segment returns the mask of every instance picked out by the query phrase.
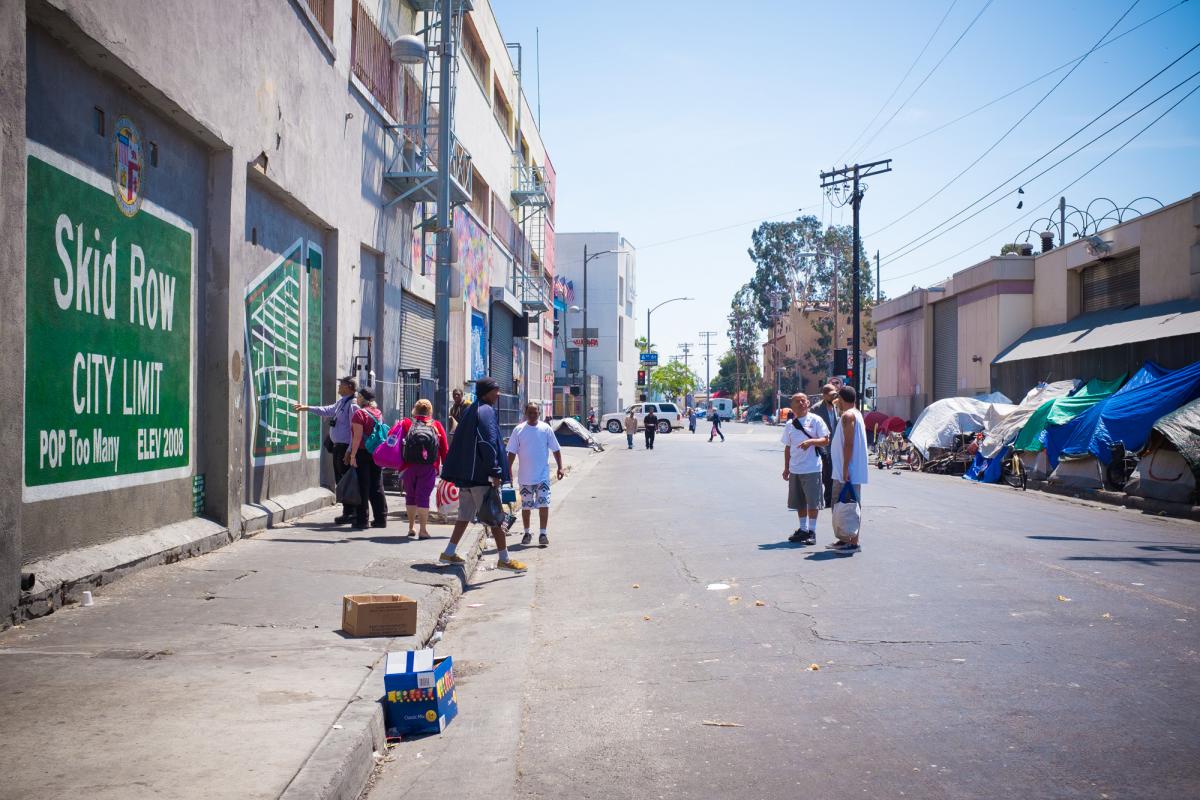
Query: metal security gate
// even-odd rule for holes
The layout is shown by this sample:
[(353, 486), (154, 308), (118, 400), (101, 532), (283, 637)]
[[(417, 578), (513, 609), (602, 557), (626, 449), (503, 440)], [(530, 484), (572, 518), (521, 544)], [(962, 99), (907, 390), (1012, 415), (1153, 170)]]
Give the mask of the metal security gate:
[(418, 370), (421, 378), (432, 378), (434, 370), (434, 306), (418, 299), (405, 291), (401, 298), (401, 311), (402, 323), (400, 347), (400, 368), (406, 370)]
[(951, 298), (933, 304), (933, 377), (934, 401), (955, 396), (958, 392), (957, 357), (958, 331), (958, 315), (957, 298)]
[(1084, 268), (1081, 272), (1081, 313), (1085, 313), (1115, 308), (1127, 308), (1138, 305), (1140, 301), (1140, 250), (1136, 250), (1131, 253), (1107, 260)]
[(513, 326), (514, 318), (512, 312), (501, 304), (493, 303), (491, 308), (489, 361), (489, 374), (499, 383), (502, 394), (515, 394), (513, 367)]

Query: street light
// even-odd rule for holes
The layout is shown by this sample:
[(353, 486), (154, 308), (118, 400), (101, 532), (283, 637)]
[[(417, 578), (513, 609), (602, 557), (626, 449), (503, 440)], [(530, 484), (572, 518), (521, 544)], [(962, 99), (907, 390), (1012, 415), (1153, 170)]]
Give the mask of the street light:
[(589, 401), (589, 379), (587, 366), (589, 342), (588, 331), (588, 265), (590, 261), (600, 256), (610, 254), (628, 254), (628, 250), (612, 249), (602, 251), (589, 256), (586, 243), (584, 247), (583, 272), (583, 392), (585, 421), (586, 415), (591, 409)]
[[(672, 302), (681, 301), (688, 301), (696, 299), (691, 297), (678, 297), (663, 301), (647, 310), (647, 331), (646, 336), (647, 352), (652, 352), (651, 325), (651, 316), (653, 312), (662, 306)], [(647, 372), (647, 390), (649, 387), (649, 369)]]

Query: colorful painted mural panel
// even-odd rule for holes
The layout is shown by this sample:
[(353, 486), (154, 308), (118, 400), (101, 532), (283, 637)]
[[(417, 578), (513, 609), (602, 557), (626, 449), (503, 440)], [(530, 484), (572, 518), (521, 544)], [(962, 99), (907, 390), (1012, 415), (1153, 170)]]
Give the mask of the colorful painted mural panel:
[(488, 247), (488, 236), (486, 230), (481, 226), (463, 208), (456, 208), (454, 212), (454, 234), (459, 266), (463, 274), (463, 298), (473, 309), (486, 310), (488, 302), (490, 285), (490, 273), (487, 253)]

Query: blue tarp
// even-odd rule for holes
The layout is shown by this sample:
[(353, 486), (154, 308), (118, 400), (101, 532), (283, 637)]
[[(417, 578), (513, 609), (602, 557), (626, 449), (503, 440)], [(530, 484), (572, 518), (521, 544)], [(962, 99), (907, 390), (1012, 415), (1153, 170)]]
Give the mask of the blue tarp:
[(1148, 363), (1119, 391), (1066, 424), (1046, 430), (1047, 453), (1051, 467), (1056, 467), (1060, 457), (1092, 455), (1105, 465), (1111, 460), (1111, 448), (1114, 443), (1122, 442), (1128, 452), (1138, 452), (1145, 446), (1155, 422), (1161, 417), (1200, 397), (1200, 362), (1169, 372), (1153, 362)]
[(986, 458), (980, 453), (976, 453), (974, 461), (964, 474), (962, 478), (985, 483), (997, 483), (1001, 478), (1004, 460), (1010, 456), (1013, 450), (1012, 446), (1006, 446), (1002, 452), (990, 458)]

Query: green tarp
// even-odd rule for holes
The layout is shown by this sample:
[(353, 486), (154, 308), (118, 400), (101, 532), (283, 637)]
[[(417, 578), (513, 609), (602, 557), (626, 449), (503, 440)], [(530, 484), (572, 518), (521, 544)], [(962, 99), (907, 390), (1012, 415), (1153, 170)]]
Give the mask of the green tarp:
[(1190, 467), (1198, 485), (1200, 485), (1200, 399), (1191, 402), (1174, 411), (1163, 416), (1154, 424), (1154, 432), (1161, 435), (1177, 449)]
[(1014, 450), (1036, 452), (1042, 450), (1044, 445), (1040, 436), (1046, 428), (1053, 425), (1060, 425), (1072, 419), (1113, 394), (1125, 382), (1126, 374), (1111, 381), (1103, 381), (1094, 378), (1075, 394), (1068, 397), (1055, 398), (1044, 403), (1031, 415), (1014, 442)]

